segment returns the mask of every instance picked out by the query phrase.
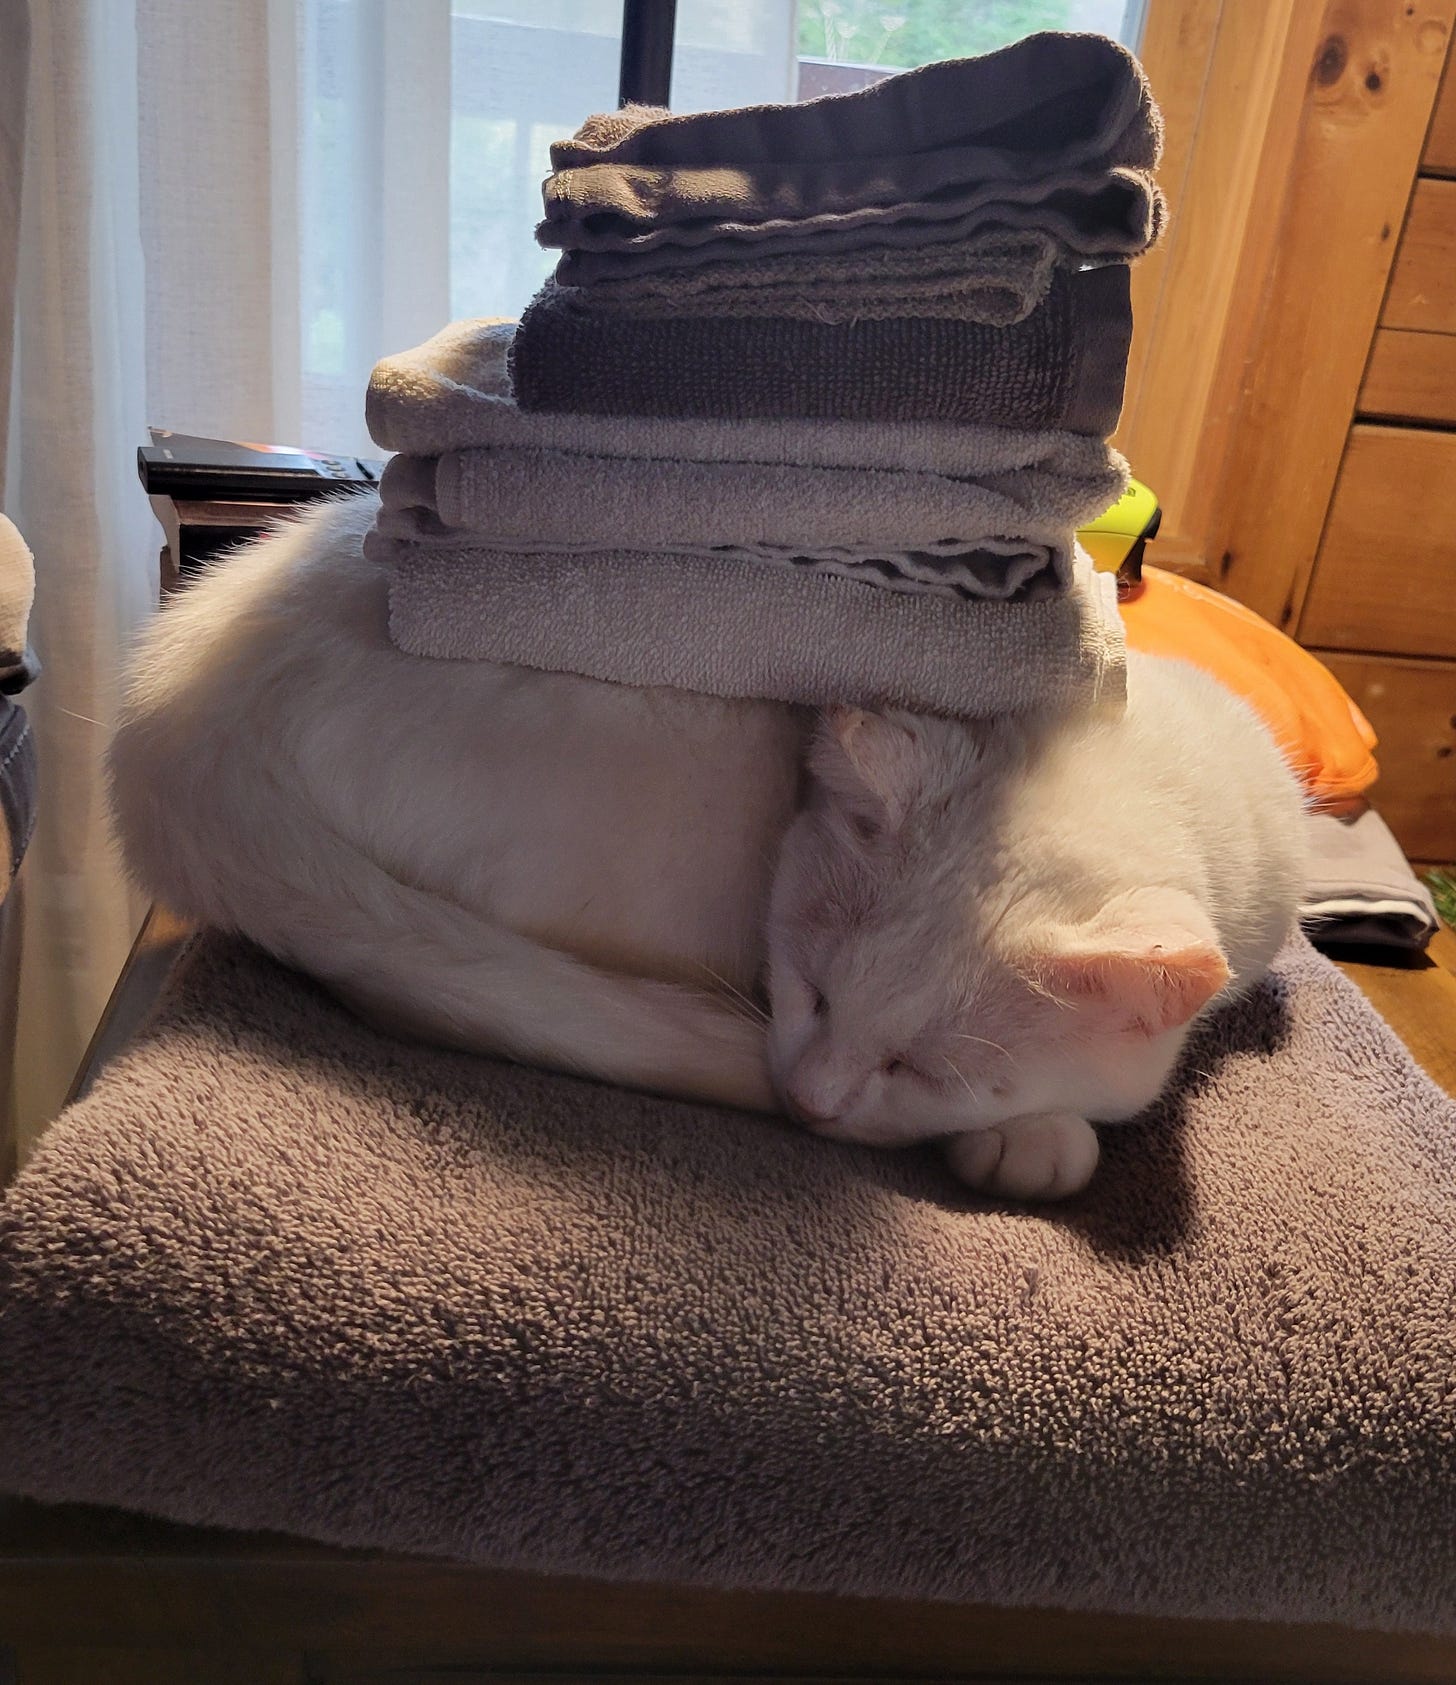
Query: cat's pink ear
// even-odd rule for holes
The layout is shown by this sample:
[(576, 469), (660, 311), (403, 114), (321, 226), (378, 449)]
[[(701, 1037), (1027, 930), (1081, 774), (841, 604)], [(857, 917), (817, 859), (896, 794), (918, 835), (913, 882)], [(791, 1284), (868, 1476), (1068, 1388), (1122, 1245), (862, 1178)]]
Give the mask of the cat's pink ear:
[(920, 760), (913, 728), (886, 716), (851, 707), (833, 707), (826, 710), (810, 748), (809, 767), (812, 776), (845, 811), (858, 834), (865, 839), (899, 829), (920, 782)]
[(1208, 916), (1192, 897), (1175, 890), (1143, 889), (1117, 896), (1092, 923), (1069, 934), (1068, 944), (1036, 957), (1031, 968), (1036, 983), (1068, 1006), (1089, 1015), (1099, 1029), (1155, 1036), (1185, 1024), (1222, 989), (1232, 975)]

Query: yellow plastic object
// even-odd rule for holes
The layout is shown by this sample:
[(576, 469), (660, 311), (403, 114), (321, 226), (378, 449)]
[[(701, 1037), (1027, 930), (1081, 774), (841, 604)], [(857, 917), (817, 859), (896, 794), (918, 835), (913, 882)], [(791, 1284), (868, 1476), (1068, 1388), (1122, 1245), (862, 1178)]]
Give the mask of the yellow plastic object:
[(1155, 495), (1141, 482), (1132, 479), (1122, 498), (1102, 515), (1078, 530), (1078, 540), (1090, 555), (1098, 571), (1117, 572), (1139, 541), (1151, 537), (1156, 530), (1161, 515)]
[(1120, 605), (1130, 649), (1183, 659), (1205, 670), (1246, 700), (1264, 719), (1317, 806), (1331, 812), (1354, 806), (1379, 776), (1373, 753), (1378, 741), (1368, 721), (1329, 670), (1311, 654), (1244, 605), (1185, 578), (1145, 564), (1140, 584), (1130, 586)]

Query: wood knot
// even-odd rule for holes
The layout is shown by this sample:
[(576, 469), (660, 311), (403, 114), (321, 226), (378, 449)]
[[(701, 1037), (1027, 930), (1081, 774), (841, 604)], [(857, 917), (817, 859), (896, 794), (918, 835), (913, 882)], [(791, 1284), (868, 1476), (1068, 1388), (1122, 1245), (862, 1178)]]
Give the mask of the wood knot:
[(1379, 70), (1373, 69), (1367, 73), (1364, 84), (1367, 90), (1372, 93), (1378, 93), (1384, 85)]
[(1344, 37), (1337, 33), (1329, 36), (1322, 45), (1315, 62), (1313, 71), (1314, 79), (1324, 86), (1330, 86), (1339, 80), (1348, 62), (1348, 46)]

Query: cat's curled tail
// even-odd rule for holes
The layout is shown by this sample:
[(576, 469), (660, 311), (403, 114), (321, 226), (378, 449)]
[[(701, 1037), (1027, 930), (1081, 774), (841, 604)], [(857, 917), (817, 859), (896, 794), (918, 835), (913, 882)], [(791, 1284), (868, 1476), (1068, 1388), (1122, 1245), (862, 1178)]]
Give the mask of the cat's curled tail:
[[(580, 1072), (631, 1087), (768, 1111), (774, 1106), (762, 1023), (747, 1003), (681, 983), (600, 967), (520, 932), (424, 883), (412, 883), (370, 846), (371, 818), (400, 783), (399, 767), (386, 756), (363, 768), (359, 749), (326, 737), (343, 695), (368, 698), (371, 684), (398, 701), (402, 662), (382, 636), (382, 586), (359, 554), (358, 537), (374, 506), (362, 499), (306, 520), (228, 561), (157, 616), (140, 641), (109, 763), (113, 820), (129, 872), (147, 894), (198, 925), (239, 933), (316, 977), (376, 1027), (430, 1042)], [(329, 771), (360, 798), (333, 808), (355, 814), (346, 834), (320, 794)]]

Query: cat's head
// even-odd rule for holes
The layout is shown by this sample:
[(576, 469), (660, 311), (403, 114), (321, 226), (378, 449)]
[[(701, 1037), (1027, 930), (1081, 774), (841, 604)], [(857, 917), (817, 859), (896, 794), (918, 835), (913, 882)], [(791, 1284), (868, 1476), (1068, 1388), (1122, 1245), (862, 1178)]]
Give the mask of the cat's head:
[(1022, 829), (998, 826), (987, 806), (1006, 799), (1006, 760), (986, 755), (986, 732), (972, 725), (838, 708), (825, 715), (810, 745), (808, 797), (785, 842), (775, 886), (769, 941), (770, 1055), (775, 1084), (790, 1114), (825, 1136), (887, 1146), (960, 1133), (1035, 1112), (1066, 1111), (1102, 1120), (1131, 1115), (1158, 1094), (1191, 1019), (1229, 980), (1229, 970), (1208, 917), (1191, 896), (1171, 889), (1123, 888), (1091, 901), (1081, 877), (1065, 896), (1023, 893), (1027, 862), (997, 856)]

